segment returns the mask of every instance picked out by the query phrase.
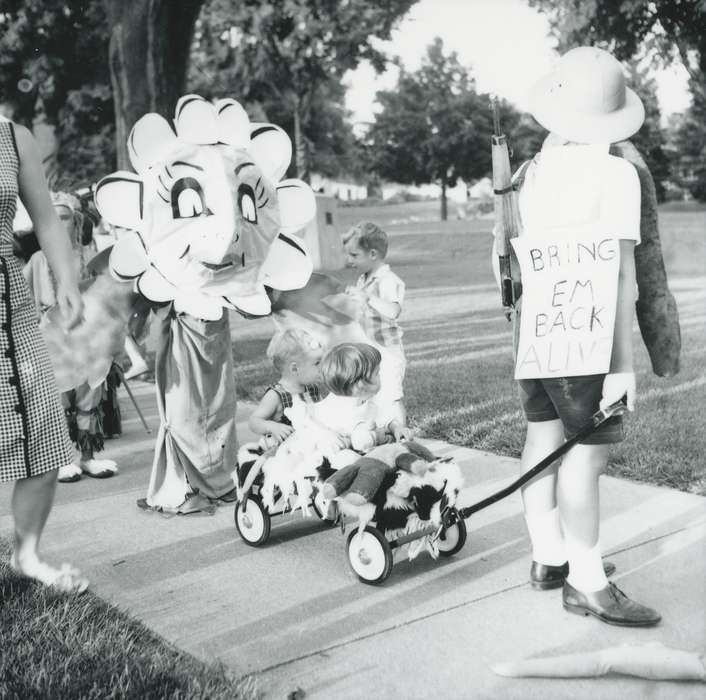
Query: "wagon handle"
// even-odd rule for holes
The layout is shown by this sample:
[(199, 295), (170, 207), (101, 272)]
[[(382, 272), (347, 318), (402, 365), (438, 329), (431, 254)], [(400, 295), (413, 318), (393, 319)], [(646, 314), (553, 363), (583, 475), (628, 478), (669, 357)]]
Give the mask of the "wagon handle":
[(622, 399), (608, 406), (604, 409), (600, 409), (593, 414), (588, 422), (574, 435), (569, 438), (561, 445), (531, 469), (507, 486), (482, 500), (467, 507), (458, 510), (460, 516), (464, 519), (511, 494), (544, 470), (558, 458), (564, 454), (576, 444), (596, 431), (605, 421), (614, 416), (623, 414), (627, 409), (626, 400), (624, 396)]

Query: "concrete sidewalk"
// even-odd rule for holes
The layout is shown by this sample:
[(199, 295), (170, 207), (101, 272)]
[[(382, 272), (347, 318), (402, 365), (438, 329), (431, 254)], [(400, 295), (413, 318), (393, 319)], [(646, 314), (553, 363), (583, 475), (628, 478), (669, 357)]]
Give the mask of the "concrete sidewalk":
[[(145, 494), (155, 437), (146, 434), (123, 392), (124, 436), (109, 443), (104, 455), (118, 460), (121, 474), (104, 482), (85, 478), (74, 484), (61, 484), (44, 539), (43, 551), (52, 561), (71, 561), (88, 573), (95, 593), (130, 612), (168, 640), (206, 661), (221, 660), (239, 675), (254, 674), (265, 697), (284, 698), (298, 688), (311, 698), (529, 698), (702, 698), (703, 684), (653, 682), (616, 676), (592, 680), (506, 679), (493, 675), (489, 663), (535, 655), (550, 656), (629, 643), (660, 642), (677, 648), (703, 652), (706, 648), (706, 498), (606, 477), (602, 482), (604, 549), (618, 567), (614, 580), (630, 595), (660, 610), (664, 621), (652, 631), (620, 628), (563, 612), (560, 591), (536, 592), (528, 586), (529, 546), (516, 494), (473, 516), (467, 523), (470, 535), (464, 548), (453, 558), (433, 562), (426, 554), (409, 563), (402, 558), (383, 587), (363, 586), (349, 570), (341, 531), (297, 514), (274, 518), (271, 542), (259, 550), (244, 545), (233, 526), (233, 506), (221, 506), (216, 514), (167, 517), (139, 510), (134, 502)], [(429, 440), (433, 452), (456, 456), (468, 482), (462, 501), (471, 504), (515, 477), (517, 461)], [(151, 384), (131, 383), (154, 431), (158, 422)], [(0, 487), (0, 533), (8, 534), (10, 485)]]

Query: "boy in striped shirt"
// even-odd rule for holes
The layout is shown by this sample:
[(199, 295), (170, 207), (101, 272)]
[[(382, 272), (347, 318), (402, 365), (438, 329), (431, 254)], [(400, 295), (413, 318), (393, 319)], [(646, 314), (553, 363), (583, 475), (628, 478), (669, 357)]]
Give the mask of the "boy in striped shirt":
[[(404, 298), (405, 284), (390, 268), (385, 261), (388, 249), (388, 239), (386, 233), (373, 222), (360, 222), (351, 228), (343, 238), (347, 259), (347, 265), (361, 273), (355, 285), (345, 290), (360, 301), (363, 311), (360, 321), (369, 342), (379, 349), (381, 354), (380, 377), (381, 386), (376, 403), (391, 409), (389, 420), (395, 420), (405, 427), (407, 423), (403, 400), (403, 385), (406, 363), (402, 342), (402, 331), (398, 322)], [(407, 430), (397, 439), (410, 437)]]

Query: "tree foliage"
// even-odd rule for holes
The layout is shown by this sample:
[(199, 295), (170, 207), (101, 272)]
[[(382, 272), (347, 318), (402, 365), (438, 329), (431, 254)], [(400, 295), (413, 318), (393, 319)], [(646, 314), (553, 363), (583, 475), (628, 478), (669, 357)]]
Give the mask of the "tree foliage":
[(168, 119), (172, 118), (177, 100), (184, 94), (190, 51), (196, 22), (205, 0), (103, 0), (109, 23), (108, 61), (115, 111), (117, 158), (119, 167), (129, 167), (126, 144), (129, 132), (136, 121), (148, 112), (155, 112)]
[[(157, 111), (169, 118), (183, 89), (193, 25), (204, 0), (80, 0), (0, 0), (0, 90), (15, 119), (30, 126), (39, 111), (54, 128), (57, 141), (57, 184), (68, 187), (86, 184), (120, 166), (129, 167), (125, 150), (127, 134), (136, 119), (149, 111)], [(18, 91), (18, 82), (24, 79), (31, 88), (26, 94)]]
[[(428, 48), (419, 70), (413, 72), (401, 71), (395, 89), (376, 93), (381, 108), (367, 136), (368, 149), (374, 170), (383, 178), (404, 183), (421, 184), (435, 182), (442, 188), (442, 220), (446, 215), (445, 191), (456, 184), (458, 177), (468, 183), (489, 174), (491, 170), (490, 138), (493, 126), (489, 95), (477, 93), (474, 80), (469, 71), (461, 65), (455, 52), (445, 54), (442, 40), (438, 37)], [(530, 119), (523, 117), (507, 103), (501, 101), (497, 104), (503, 129), (514, 142), (514, 159), (518, 163), (531, 155), (545, 132)]]
[(659, 201), (663, 201), (665, 193), (665, 183), (671, 175), (671, 169), (668, 157), (665, 150), (666, 136), (661, 125), (661, 112), (656, 93), (657, 86), (655, 81), (646, 68), (640, 66), (634, 61), (629, 64), (628, 83), (641, 99), (645, 109), (645, 120), (639, 131), (630, 139), (642, 155), (655, 182), (656, 193)]
[(617, 2), (609, 0), (530, 0), (530, 4), (548, 15), (553, 32), (559, 42), (559, 48), (561, 52), (582, 44), (602, 44), (622, 60), (628, 60), (636, 56), (646, 47), (652, 46), (660, 57), (667, 60), (679, 59), (689, 73), (695, 90), (706, 93), (706, 4), (701, 0), (624, 0)]
[(296, 170), (300, 177), (308, 175), (307, 144), (320, 146), (319, 131), (311, 127), (319, 120), (328, 125), (326, 132), (333, 140), (335, 131), (343, 131), (342, 116), (338, 107), (326, 111), (326, 103), (335, 98), (342, 102), (342, 94), (338, 88), (345, 73), (366, 58), (379, 71), (386, 66), (386, 56), (375, 46), (378, 39), (388, 39), (395, 23), (416, 0), (388, 0), (382, 3), (371, 0), (243, 0), (235, 4), (228, 0), (209, 0), (199, 20), (192, 63), (191, 84), (198, 86), (210, 82), (213, 90), (223, 94), (235, 94), (244, 103), (257, 102), (267, 107), (268, 115), (277, 111), (290, 117), (281, 120), (290, 125), (296, 151)]
[(671, 150), (674, 154), (673, 163), (673, 176), (676, 184), (687, 191), (695, 198), (701, 201), (706, 201), (706, 98), (694, 91), (692, 105), (684, 115), (679, 115), (676, 121), (675, 127), (671, 132)]
[[(706, 102), (706, 4), (701, 0), (625, 0), (618, 2), (600, 0), (529, 0), (531, 4), (547, 14), (554, 34), (559, 42), (559, 50), (563, 52), (577, 45), (602, 45), (628, 64), (630, 69), (630, 84), (642, 98), (646, 111), (645, 124), (632, 140), (641, 152), (655, 180), (658, 198), (664, 197), (664, 181), (671, 177), (684, 181), (684, 172), (693, 173), (685, 180), (688, 189), (702, 189), (706, 184), (697, 185), (700, 176), (692, 174), (700, 169), (693, 161), (699, 154), (699, 144), (706, 140), (706, 123), (695, 104)], [(656, 84), (645, 72), (636, 68), (636, 60), (649, 55), (661, 62), (679, 60), (690, 75), (689, 83), (694, 103), (683, 126), (689, 131), (675, 139), (685, 151), (672, 150), (671, 165), (665, 147), (666, 138), (660, 126), (660, 114), (656, 96)]]
[[(39, 110), (43, 113), (47, 122), (55, 127), (59, 149), (57, 155), (58, 185), (70, 187), (92, 181), (114, 167), (113, 110), (106, 47), (109, 28), (101, 1), (59, 0), (0, 0), (0, 93), (16, 120), (30, 126)], [(29, 89), (23, 93), (17, 87), (23, 79)]]

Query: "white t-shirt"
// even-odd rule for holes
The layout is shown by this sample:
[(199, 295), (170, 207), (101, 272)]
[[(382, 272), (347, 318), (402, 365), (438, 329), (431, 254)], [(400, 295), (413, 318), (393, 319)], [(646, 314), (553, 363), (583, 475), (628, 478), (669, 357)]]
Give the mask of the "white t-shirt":
[(641, 198), (639, 177), (634, 166), (625, 159), (610, 155), (607, 145), (546, 146), (527, 168), (518, 201), (521, 220), (520, 235), (539, 238), (591, 238), (597, 235), (640, 242), (640, 220)]
[(377, 410), (375, 405), (371, 400), (361, 401), (357, 398), (337, 395), (330, 393), (323, 399), (311, 406), (317, 422), (340, 435), (350, 436), (353, 429), (361, 423), (375, 423)]

